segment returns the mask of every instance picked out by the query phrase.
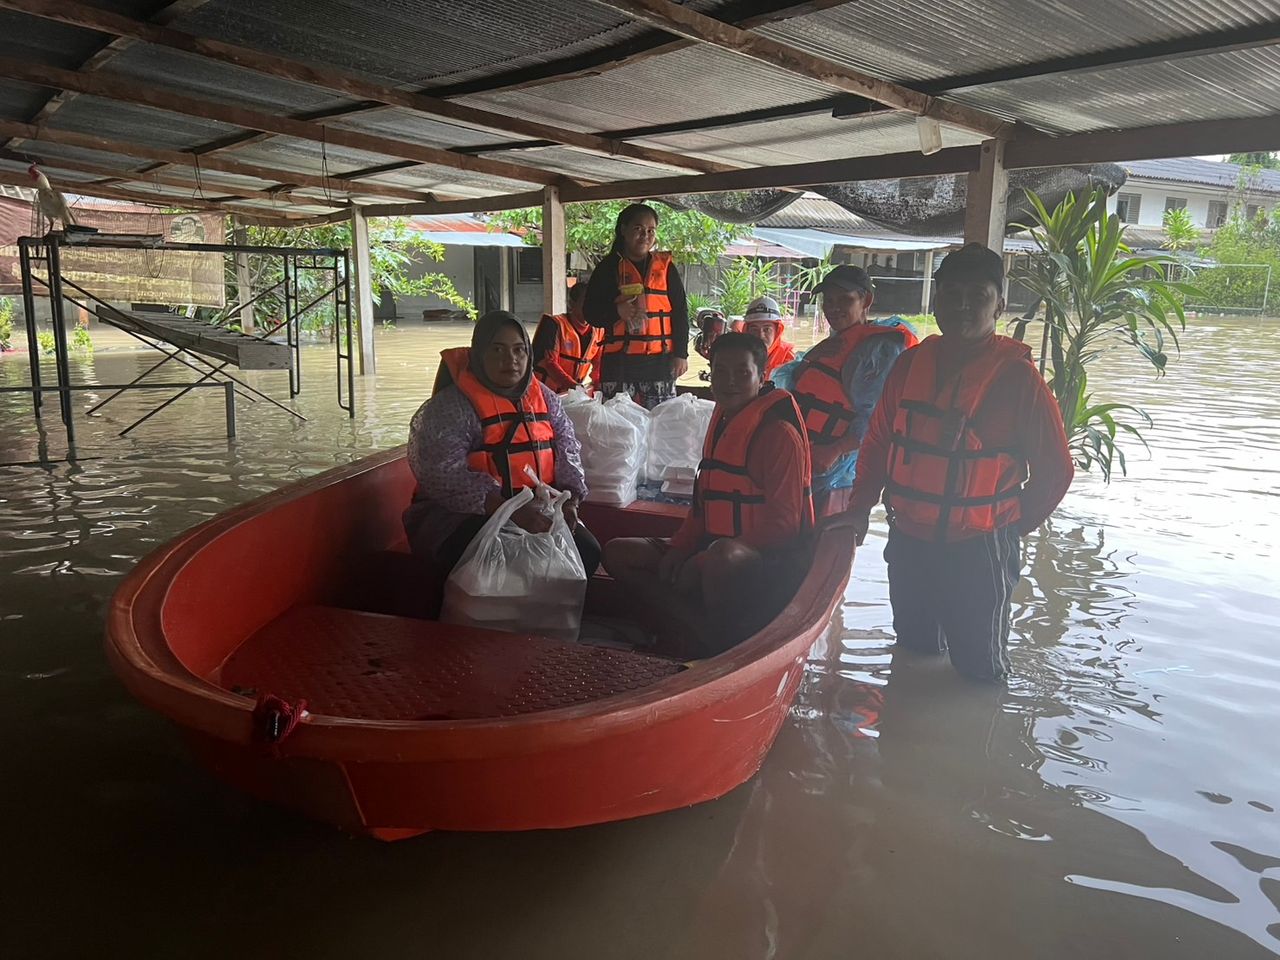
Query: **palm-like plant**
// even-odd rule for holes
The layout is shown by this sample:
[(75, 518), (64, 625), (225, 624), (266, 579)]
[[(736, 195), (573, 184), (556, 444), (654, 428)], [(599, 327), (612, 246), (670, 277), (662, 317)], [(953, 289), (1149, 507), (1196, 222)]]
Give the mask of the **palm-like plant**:
[(1108, 482), (1115, 464), (1125, 473), (1125, 458), (1116, 440), (1122, 432), (1146, 445), (1140, 428), (1120, 417), (1131, 414), (1149, 427), (1152, 419), (1135, 405), (1119, 402), (1096, 403), (1087, 388), (1087, 367), (1107, 350), (1124, 344), (1138, 350), (1162, 376), (1168, 361), (1167, 344), (1178, 350), (1177, 331), (1185, 329), (1184, 297), (1195, 290), (1191, 285), (1164, 279), (1158, 269), (1176, 260), (1166, 255), (1135, 258), (1123, 240), (1124, 226), (1115, 214), (1108, 215), (1106, 192), (1102, 188), (1085, 197), (1070, 195), (1050, 212), (1032, 192), (1027, 194), (1035, 222), (1026, 226), (1039, 249), (1026, 266), (1013, 272), (1012, 278), (1028, 286), (1045, 304), (1045, 343), (1042, 349), (1042, 370), (1046, 353), (1052, 367), (1049, 382), (1058, 403), (1077, 465), (1086, 471), (1097, 465)]
[(765, 261), (743, 256), (736, 258), (722, 270), (714, 291), (726, 316), (741, 316), (753, 299), (760, 296), (777, 297), (784, 288), (784, 283), (778, 275), (777, 261)]

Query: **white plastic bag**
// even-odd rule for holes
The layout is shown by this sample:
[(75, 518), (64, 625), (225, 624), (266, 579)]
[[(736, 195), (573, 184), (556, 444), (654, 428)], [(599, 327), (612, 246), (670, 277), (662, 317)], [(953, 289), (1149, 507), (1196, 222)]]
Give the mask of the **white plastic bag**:
[(681, 480), (692, 479), (700, 461), (704, 439), (710, 424), (715, 405), (712, 401), (700, 399), (690, 394), (684, 394), (659, 404), (651, 411), (647, 473), (649, 481)]
[(604, 403), (606, 408), (615, 410), (634, 424), (639, 432), (640, 444), (638, 457), (640, 466), (636, 483), (643, 484), (647, 479), (647, 464), (649, 435), (651, 416), (649, 410), (635, 401), (625, 393), (620, 393)]
[(585, 403), (575, 402), (564, 405), (565, 412), (573, 424), (576, 436), (581, 446), (581, 457), (588, 490), (588, 501), (625, 507), (636, 499), (638, 478), (643, 466), (644, 437), (640, 428), (612, 402), (607, 404), (592, 401)]
[(446, 582), (441, 622), (521, 633), (532, 633), (568, 641), (576, 640), (580, 627), (587, 580), (583, 564), (563, 514), (563, 505), (570, 493), (559, 493), (543, 487), (543, 509), (550, 513), (552, 529), (544, 533), (529, 533), (510, 520), (517, 510), (534, 500), (534, 491), (526, 487), (496, 510), (469, 545)]

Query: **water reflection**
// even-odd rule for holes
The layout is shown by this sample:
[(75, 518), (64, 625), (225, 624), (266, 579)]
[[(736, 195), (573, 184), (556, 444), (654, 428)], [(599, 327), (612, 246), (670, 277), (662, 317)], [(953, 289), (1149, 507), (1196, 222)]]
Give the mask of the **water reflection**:
[[(1052, 522), (1025, 542), (1027, 572), (1015, 598), (1012, 681), (1007, 689), (970, 685), (943, 660), (905, 655), (893, 647), (879, 527), (874, 529), (828, 634), (814, 649), (796, 705), (760, 775), (722, 801), (662, 816), (578, 831), (503, 836), (437, 835), (390, 847), (349, 840), (221, 789), (188, 760), (174, 731), (130, 701), (110, 675), (99, 649), (102, 609), (118, 579), (155, 545), (227, 506), (404, 439), (405, 425), (432, 380), (438, 349), (466, 339), (465, 327), (411, 328), (381, 336), (378, 378), (357, 383), (358, 420), (350, 423), (333, 402), (327, 349), (308, 352), (302, 424), (269, 409), (242, 408), (238, 440), (222, 439), (220, 396), (189, 397), (123, 440), (113, 436), (147, 407), (128, 395), (82, 426), (78, 462), (0, 467), (0, 756), (6, 757), (0, 802), (11, 874), (23, 882), (0, 898), (0, 948), (8, 956), (86, 954), (109, 938), (140, 956), (377, 956), (427, 952), (447, 957), (832, 958), (870, 951), (883, 958), (1104, 955), (1262, 957), (1280, 950), (1280, 783), (1277, 778), (1280, 664), (1274, 556), (1279, 535), (1280, 328), (1218, 322), (1187, 333), (1184, 357), (1161, 386), (1130, 362), (1114, 362), (1094, 383), (1122, 382), (1156, 418), (1151, 457), (1130, 460), (1131, 478), (1108, 487), (1082, 480)], [(29, 461), (62, 448), (55, 424), (42, 436), (21, 398), (0, 395), (0, 462)], [(123, 382), (147, 362), (142, 354), (105, 352), (76, 366), (81, 382)], [(26, 361), (0, 360), (0, 384), (23, 380)]]

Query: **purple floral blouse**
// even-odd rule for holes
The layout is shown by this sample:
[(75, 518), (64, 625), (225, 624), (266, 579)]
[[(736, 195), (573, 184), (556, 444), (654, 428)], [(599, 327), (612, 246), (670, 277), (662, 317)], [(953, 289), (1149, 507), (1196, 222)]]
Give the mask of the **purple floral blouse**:
[[(501, 489), (498, 481), (488, 474), (475, 471), (467, 464), (467, 455), (481, 446), (482, 434), (478, 416), (464, 394), (451, 385), (424, 403), (411, 419), (407, 459), (419, 486), (415, 499), (405, 515), (405, 527), (412, 543), (435, 552), (467, 516), (484, 515), (486, 496)], [(581, 500), (587, 493), (578, 440), (557, 394), (540, 382), (554, 434), (556, 488), (569, 491)]]

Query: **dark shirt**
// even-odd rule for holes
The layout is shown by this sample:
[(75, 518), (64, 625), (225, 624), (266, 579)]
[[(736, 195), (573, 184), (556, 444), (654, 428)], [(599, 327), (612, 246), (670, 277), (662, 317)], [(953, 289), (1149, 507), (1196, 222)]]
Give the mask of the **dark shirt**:
[[(688, 309), (685, 291), (679, 272), (673, 262), (668, 271), (668, 296), (672, 305), (672, 333), (674, 344), (674, 353), (649, 356), (636, 356), (624, 354), (604, 354), (601, 364), (601, 380), (606, 381), (641, 382), (673, 380), (671, 364), (673, 357), (687, 358), (689, 337)], [(586, 295), (583, 312), (589, 323), (606, 331), (604, 344), (610, 343), (612, 328), (617, 321), (618, 271), (619, 254), (610, 254), (604, 258), (593, 271)], [(647, 272), (646, 265), (636, 264), (642, 276)]]

